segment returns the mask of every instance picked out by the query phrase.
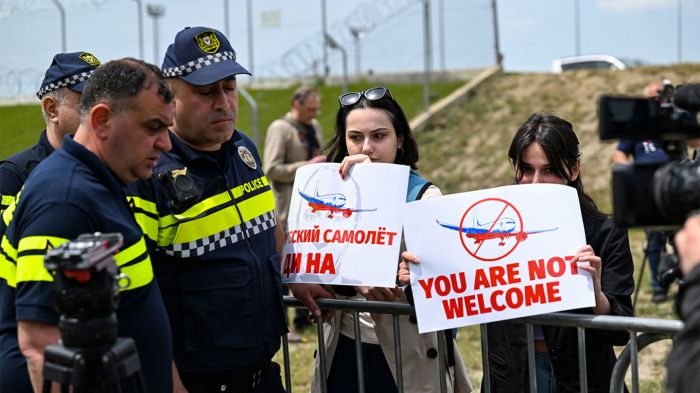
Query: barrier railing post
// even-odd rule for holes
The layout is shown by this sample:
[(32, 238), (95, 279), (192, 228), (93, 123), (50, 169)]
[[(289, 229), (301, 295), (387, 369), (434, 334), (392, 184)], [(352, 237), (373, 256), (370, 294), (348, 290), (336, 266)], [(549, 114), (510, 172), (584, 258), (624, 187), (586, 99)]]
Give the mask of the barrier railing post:
[(533, 325), (528, 323), (525, 324), (526, 330), (527, 349), (528, 367), (528, 371), (530, 391), (532, 393), (537, 393), (536, 369), (536, 365), (534, 345), (534, 340)]
[(445, 335), (443, 331), (436, 331), (438, 346), (438, 371), (440, 378), (440, 393), (447, 393), (447, 389), (445, 377), (446, 371), (445, 357), (446, 349), (446, 340)]
[(322, 393), (327, 393), (327, 374), (326, 353), (323, 324), (323, 318), (316, 318), (317, 332), (318, 347), (317, 354), (319, 358), (320, 380)]
[(580, 384), (580, 392), (588, 392), (587, 377), (586, 349), (585, 332), (585, 328), (577, 327), (578, 351), (579, 372)]
[(403, 389), (402, 356), (401, 347), (399, 319), (399, 315), (393, 313), (394, 346), (395, 348), (395, 354), (397, 386), (398, 393), (403, 393)]
[(481, 342), (482, 364), (483, 370), (483, 374), (481, 387), (481, 391), (485, 393), (490, 393), (490, 371), (488, 359), (488, 354), (489, 350), (488, 343), (488, 337), (487, 324), (480, 324)]
[[(282, 338), (283, 350), (283, 364), (285, 375), (285, 385), (287, 393), (292, 393), (291, 376), (291, 372), (289, 360), (289, 347), (287, 335), (283, 334)], [(286, 307), (285, 310), (286, 312)]]
[(630, 339), (629, 343), (631, 352), (632, 379), (633, 393), (638, 393), (639, 391), (638, 361), (638, 356), (637, 339), (636, 332), (630, 330)]
[(365, 389), (364, 380), (364, 370), (363, 363), (362, 344), (360, 328), (359, 313), (354, 310), (353, 315), (355, 339), (356, 361), (357, 368), (358, 382), (358, 393), (364, 393)]

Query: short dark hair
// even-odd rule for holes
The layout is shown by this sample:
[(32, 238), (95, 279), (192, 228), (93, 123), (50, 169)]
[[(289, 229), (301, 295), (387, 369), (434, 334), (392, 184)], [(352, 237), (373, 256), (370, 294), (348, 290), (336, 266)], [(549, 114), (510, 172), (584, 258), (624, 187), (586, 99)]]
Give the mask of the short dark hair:
[(296, 101), (303, 105), (307, 99), (311, 96), (319, 96), (319, 93), (315, 86), (307, 85), (300, 85), (295, 91), (292, 96), (292, 103)]
[(134, 58), (125, 58), (108, 62), (96, 69), (88, 81), (80, 98), (80, 108), (81, 122), (85, 119), (92, 108), (99, 103), (106, 103), (116, 112), (120, 112), (128, 108), (128, 100), (138, 95), (141, 91), (150, 87), (154, 81), (158, 87), (158, 94), (167, 104), (173, 100), (173, 93), (165, 82), (160, 69), (156, 66)]
[[(581, 154), (579, 150), (579, 141), (570, 122), (558, 116), (542, 112), (532, 114), (522, 126), (515, 133), (508, 152), (509, 159), (515, 170), (516, 181), (519, 182), (523, 175), (521, 171), (523, 164), (523, 153), (528, 146), (535, 142), (541, 146), (545, 153), (551, 169), (557, 176), (569, 180), (571, 172), (579, 163)], [(581, 171), (574, 181), (567, 180), (567, 184), (577, 190), (582, 212), (594, 216), (603, 216), (590, 196), (585, 193), (582, 181)]]
[(418, 145), (412, 134), (408, 121), (401, 107), (395, 99), (389, 94), (385, 94), (382, 98), (374, 100), (368, 100), (363, 94), (360, 98), (357, 103), (350, 106), (341, 106), (338, 111), (336, 118), (335, 133), (324, 149), (328, 151), (329, 162), (341, 162), (348, 154), (347, 146), (345, 141), (346, 137), (346, 120), (350, 112), (355, 109), (362, 108), (370, 108), (382, 110), (388, 115), (396, 132), (397, 139), (402, 140), (402, 146), (401, 151), (397, 153), (394, 164), (408, 165), (413, 169), (417, 169), (417, 164), (419, 157)]

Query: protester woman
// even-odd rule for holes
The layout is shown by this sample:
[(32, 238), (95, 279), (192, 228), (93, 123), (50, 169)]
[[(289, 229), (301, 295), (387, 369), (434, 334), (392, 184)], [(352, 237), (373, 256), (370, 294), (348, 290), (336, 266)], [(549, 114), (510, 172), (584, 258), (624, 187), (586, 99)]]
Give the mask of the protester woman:
[[(633, 274), (634, 268), (626, 230), (617, 228), (611, 219), (599, 211), (593, 200), (585, 193), (581, 177), (579, 142), (570, 123), (562, 118), (546, 113), (535, 113), (517, 130), (507, 153), (515, 171), (515, 179), (518, 184), (544, 183), (568, 185), (577, 189), (587, 244), (576, 250), (575, 259), (581, 269), (589, 272), (593, 279), (595, 306), (591, 308), (571, 310), (576, 313), (601, 315), (632, 316), (631, 295), (634, 289)], [(576, 329), (550, 326), (535, 326), (537, 393), (562, 392), (580, 392)], [(488, 324), (489, 362), (492, 392), (529, 392), (525, 331), (525, 325), (507, 322)], [(616, 360), (612, 346), (626, 344), (629, 335), (625, 332), (589, 330), (585, 332), (588, 392), (608, 392), (613, 368)]]
[[(439, 189), (418, 175), (415, 171), (419, 156), (417, 144), (412, 135), (404, 112), (386, 87), (375, 87), (362, 92), (345, 93), (339, 97), (340, 106), (336, 119), (335, 134), (327, 146), (329, 161), (341, 163), (340, 174), (345, 179), (353, 165), (369, 163), (391, 163), (411, 166), (406, 202), (441, 195)], [(468, 392), (473, 389), (454, 339), (449, 331), (419, 335), (414, 317), (400, 316), (400, 322), (403, 386), (406, 393), (438, 392), (440, 388), (437, 353), (438, 335), (445, 337), (448, 349), (445, 358), (449, 372), (444, 376), (449, 392)], [(363, 358), (365, 393), (397, 392), (393, 323), (391, 315), (359, 313)], [(326, 327), (325, 345), (327, 366), (327, 386), (330, 393), (358, 391), (353, 314), (338, 311)], [(352, 299), (406, 302), (406, 295), (401, 288), (351, 287), (336, 286), (335, 291)], [(317, 363), (311, 392), (320, 392), (320, 371)]]
[[(534, 113), (516, 132), (507, 154), (515, 172), (515, 179), (517, 184), (547, 183), (567, 185), (577, 190), (587, 244), (576, 250), (574, 258), (580, 269), (587, 271), (592, 275), (595, 298), (595, 307), (568, 311), (583, 314), (632, 316), (631, 295), (634, 289), (633, 274), (634, 267), (626, 231), (616, 227), (611, 219), (599, 211), (593, 200), (585, 193), (581, 177), (579, 142), (569, 122), (556, 116), (544, 113)], [(580, 392), (577, 340), (577, 329), (551, 326), (534, 326), (536, 383), (538, 393)], [(488, 323), (488, 347), (491, 393), (512, 393), (529, 392), (526, 331), (524, 324), (507, 322)], [(608, 392), (615, 359), (612, 345), (626, 345), (628, 333), (587, 329), (585, 335), (588, 392)], [(408, 262), (419, 263), (416, 254), (404, 252), (400, 270), (400, 282), (407, 283), (409, 277)]]

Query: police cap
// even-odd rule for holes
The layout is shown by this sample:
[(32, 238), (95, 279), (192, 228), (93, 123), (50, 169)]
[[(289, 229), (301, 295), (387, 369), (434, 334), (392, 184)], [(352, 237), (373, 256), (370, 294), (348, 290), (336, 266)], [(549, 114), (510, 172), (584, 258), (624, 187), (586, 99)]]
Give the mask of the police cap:
[(101, 63), (95, 56), (87, 52), (73, 52), (69, 53), (60, 53), (55, 55), (51, 64), (46, 73), (39, 89), (36, 94), (39, 99), (50, 92), (61, 88), (66, 87), (78, 93), (82, 93), (86, 82), (93, 72)]

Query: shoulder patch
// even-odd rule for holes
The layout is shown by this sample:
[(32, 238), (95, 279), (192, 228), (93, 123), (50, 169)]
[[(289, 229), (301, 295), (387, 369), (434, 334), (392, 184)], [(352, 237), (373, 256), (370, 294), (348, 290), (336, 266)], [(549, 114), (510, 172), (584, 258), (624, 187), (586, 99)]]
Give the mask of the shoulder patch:
[(238, 153), (243, 162), (249, 167), (254, 170), (257, 169), (257, 164), (252, 154), (248, 149), (247, 147), (243, 146), (239, 146), (238, 149)]

